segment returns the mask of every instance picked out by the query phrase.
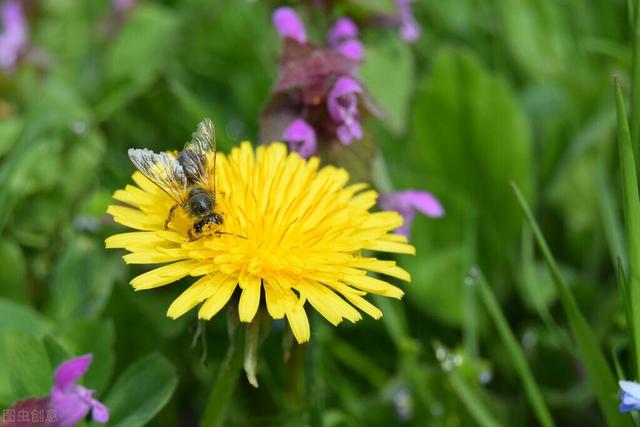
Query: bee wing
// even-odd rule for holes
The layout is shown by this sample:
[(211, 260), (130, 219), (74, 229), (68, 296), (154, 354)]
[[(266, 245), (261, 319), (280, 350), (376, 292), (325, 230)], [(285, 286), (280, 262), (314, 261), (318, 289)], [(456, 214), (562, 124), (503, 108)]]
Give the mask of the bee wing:
[(181, 205), (186, 201), (186, 196), (187, 180), (184, 170), (176, 158), (164, 152), (156, 153), (148, 149), (129, 149), (128, 154), (132, 162), (141, 173), (170, 196), (174, 200)]
[(192, 138), (190, 142), (186, 143), (184, 148), (180, 155), (185, 174), (190, 180), (199, 184), (213, 194), (215, 191), (215, 164), (216, 150), (215, 129), (213, 124), (210, 119), (206, 118), (199, 123), (196, 131), (192, 134)]

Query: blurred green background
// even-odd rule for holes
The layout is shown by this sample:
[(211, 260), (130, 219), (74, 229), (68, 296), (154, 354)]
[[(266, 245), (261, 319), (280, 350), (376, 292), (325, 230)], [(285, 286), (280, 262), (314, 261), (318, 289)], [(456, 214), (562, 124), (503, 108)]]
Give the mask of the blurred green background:
[[(329, 2), (303, 1), (285, 3), (296, 7), (316, 41), (336, 18), (345, 14), (364, 24), (365, 62), (360, 73), (367, 89), (388, 116), (386, 121), (369, 120), (366, 124), (379, 143), (395, 188), (419, 188), (436, 194), (448, 213), (440, 220), (417, 217), (411, 234), (418, 256), (398, 258), (414, 277), (402, 302), (373, 299), (385, 312), (384, 319), (335, 328), (315, 317), (309, 353), (289, 346), (279, 322), (263, 344), (257, 390), (241, 379), (229, 411), (228, 425), (297, 426), (309, 424), (309, 406), (322, 404), (325, 426), (468, 426), (495, 421), (500, 425), (538, 425), (513, 366), (474, 287), (464, 284), (470, 267), (477, 264), (488, 278), (523, 349), (558, 426), (596, 426), (604, 424), (575, 353), (557, 296), (508, 184), (514, 180), (529, 198), (564, 275), (608, 356), (625, 366), (629, 351), (614, 265), (623, 250), (612, 74), (617, 73), (627, 91), (631, 66), (631, 0), (493, 0), (417, 1), (412, 6), (423, 33), (415, 44), (404, 43), (395, 29), (374, 26), (370, 17), (395, 11), (392, 0), (345, 0)], [(127, 282), (144, 268), (124, 265), (120, 253), (104, 250), (104, 238), (121, 230), (104, 213), (114, 190), (127, 184), (133, 169), (125, 153), (128, 147), (147, 147), (157, 151), (180, 148), (203, 117), (212, 117), (218, 129), (218, 148), (225, 152), (242, 140), (257, 141), (259, 116), (276, 78), (281, 43), (271, 24), (271, 12), (285, 2), (229, 0), (140, 1), (125, 13), (118, 13), (108, 1), (25, 0), (29, 26), (29, 53), (14, 70), (0, 74), (0, 409), (25, 396), (48, 394), (54, 365), (68, 356), (92, 352), (95, 362), (85, 382), (112, 410), (112, 426), (196, 426), (228, 344), (224, 314), (208, 322), (208, 365), (200, 363), (201, 347), (190, 348), (196, 324), (194, 311), (175, 322), (165, 317), (166, 309), (187, 282), (135, 294)]]

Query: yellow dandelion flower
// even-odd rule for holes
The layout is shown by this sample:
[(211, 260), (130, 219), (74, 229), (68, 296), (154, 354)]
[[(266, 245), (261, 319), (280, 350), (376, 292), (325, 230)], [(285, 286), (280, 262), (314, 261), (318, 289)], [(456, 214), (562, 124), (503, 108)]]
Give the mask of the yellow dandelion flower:
[(165, 264), (132, 279), (131, 284), (135, 290), (146, 290), (166, 285), (188, 276), (200, 277), (169, 306), (167, 316), (177, 318), (200, 304), (197, 317), (209, 320), (226, 305), (239, 286), (238, 314), (241, 322), (252, 322), (262, 300), (269, 315), (277, 320), (286, 317), (297, 342), (309, 341), (310, 329), (305, 307), (307, 302), (331, 323), (337, 325), (344, 319), (355, 322), (361, 319), (360, 310), (378, 320), (383, 313), (363, 297), (370, 293), (401, 299), (403, 290), (367, 273), (374, 272), (409, 282), (411, 276), (394, 262), (363, 256), (363, 250), (413, 254), (415, 250), (403, 236), (391, 232), (403, 224), (400, 215), (394, 212), (370, 212), (378, 195), (365, 184), (347, 185), (349, 177), (345, 170), (329, 166), (319, 168), (319, 159), (305, 160), (296, 153), (288, 153), (285, 144), (278, 143), (253, 149), (246, 141), (228, 155), (218, 154), (216, 175), (217, 191), (216, 211), (223, 215), (224, 223), (218, 231), (196, 240), (189, 240), (188, 233), (193, 221), (179, 208), (166, 231), (165, 222), (175, 202), (160, 188), (138, 172), (133, 173), (134, 184), (115, 192), (114, 199), (126, 205), (112, 205), (107, 209), (116, 222), (138, 231), (113, 235), (106, 240), (106, 248), (125, 248), (129, 253), (122, 258), (130, 264)]

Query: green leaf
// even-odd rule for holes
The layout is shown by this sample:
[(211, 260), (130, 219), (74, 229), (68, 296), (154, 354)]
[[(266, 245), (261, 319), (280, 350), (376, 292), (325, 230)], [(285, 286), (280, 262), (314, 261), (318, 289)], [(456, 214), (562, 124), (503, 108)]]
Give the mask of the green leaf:
[[(8, 154), (0, 166), (0, 180), (3, 184), (0, 188), (0, 230), (6, 225), (14, 208), (24, 199), (31, 195), (43, 191), (48, 195), (58, 197), (52, 190), (60, 183), (66, 183), (62, 159), (65, 142), (63, 135), (68, 136), (70, 125), (74, 123), (87, 123), (90, 113), (74, 86), (54, 75), (35, 91), (31, 88), (31, 92), (38, 92), (37, 100), (29, 100), (24, 129), (14, 147)], [(23, 205), (23, 211), (13, 219), (21, 220), (25, 213), (51, 215), (50, 209), (29, 209)], [(51, 210), (59, 211), (68, 209), (67, 200), (62, 201), (58, 198), (58, 203), (51, 206)]]
[(86, 82), (85, 78), (91, 81), (85, 70), (87, 58), (91, 51), (98, 48), (97, 44), (98, 38), (96, 28), (103, 24), (107, 5), (99, 2), (85, 2), (81, 3), (65, 0), (46, 0), (41, 3), (41, 19), (38, 23), (38, 31), (32, 31), (33, 36), (37, 39), (32, 43), (47, 52), (55, 52), (57, 61), (57, 69), (62, 68), (76, 78), (76, 82), (79, 86)]
[(8, 331), (19, 331), (34, 335), (43, 335), (50, 332), (52, 328), (51, 323), (30, 307), (0, 297), (0, 333)]
[[(430, 76), (419, 86), (412, 123), (413, 131), (406, 152), (405, 162), (398, 163), (397, 177), (407, 179), (407, 165), (412, 165), (416, 178), (407, 185), (418, 184), (439, 195), (447, 210), (446, 218), (435, 227), (436, 246), (451, 244), (470, 223), (478, 224), (478, 244), (480, 264), (499, 265), (513, 250), (513, 245), (520, 232), (521, 214), (511, 202), (508, 186), (510, 180), (521, 182), (525, 194), (530, 195), (532, 191), (531, 130), (515, 96), (504, 81), (487, 70), (472, 53), (453, 49), (442, 49), (436, 55)], [(448, 225), (447, 230), (436, 231), (442, 225)]]
[(144, 91), (158, 75), (170, 57), (168, 53), (176, 34), (177, 22), (176, 17), (163, 7), (150, 3), (144, 3), (137, 6), (128, 18), (115, 41), (106, 52), (105, 62), (107, 83), (106, 92), (97, 107), (98, 117), (105, 118)]
[(422, 252), (419, 260), (408, 262), (407, 266), (412, 275), (412, 283), (405, 288), (408, 302), (426, 314), (447, 323), (457, 325), (462, 324), (464, 313), (464, 300), (460, 297), (464, 290), (464, 276), (463, 272), (470, 265), (469, 250), (463, 246), (455, 246), (450, 248), (444, 247), (437, 251), (427, 253)]
[(621, 167), (622, 173), (623, 207), (626, 229), (628, 279), (628, 294), (631, 300), (631, 312), (632, 318), (628, 319), (635, 333), (632, 340), (635, 350), (636, 362), (636, 376), (640, 371), (640, 314), (640, 259), (640, 197), (638, 188), (635, 158), (623, 98), (617, 77), (614, 82), (618, 120), (618, 136)]
[(17, 243), (11, 240), (0, 238), (0, 258), (3, 262), (3, 266), (0, 270), (0, 297), (8, 298), (18, 302), (26, 303), (29, 299), (27, 285), (27, 267), (25, 258), (21, 248)]
[[(50, 141), (38, 134), (39, 138), (32, 133), (28, 133), (27, 136), (22, 135), (16, 147), (2, 164), (0, 168), (0, 180), (3, 184), (0, 188), (0, 231), (4, 228), (9, 220), (12, 211), (19, 200), (31, 191), (37, 184), (32, 173), (40, 162), (47, 154), (45, 146)], [(41, 128), (33, 132), (40, 132)]]
[[(575, 239), (580, 236), (599, 226), (601, 219), (599, 215), (598, 194), (593, 188), (597, 188), (597, 175), (593, 172), (602, 164), (598, 151), (592, 150), (579, 155), (573, 154), (557, 168), (557, 176), (552, 185), (547, 186), (545, 191), (548, 203), (558, 208), (565, 219), (569, 237)], [(566, 151), (575, 151), (577, 143)], [(612, 129), (607, 133), (607, 139)]]
[(107, 75), (110, 80), (131, 79), (142, 81), (151, 78), (167, 60), (167, 48), (170, 47), (176, 26), (176, 17), (163, 7), (150, 3), (144, 3), (137, 6), (133, 12), (128, 18), (117, 39), (108, 52), (106, 59), (106, 65)]
[(111, 376), (115, 362), (114, 344), (115, 342), (115, 332), (113, 322), (106, 320), (91, 320), (89, 321), (77, 321), (60, 335), (61, 340), (74, 355), (81, 355), (89, 353), (93, 353), (93, 360), (90, 369), (84, 377), (84, 384), (88, 387), (95, 390), (99, 393), (104, 389)]
[(111, 294), (112, 288), (117, 276), (122, 270), (122, 263), (116, 253), (105, 253), (102, 243), (86, 236), (76, 235), (70, 238), (56, 267), (51, 286), (51, 296), (48, 302), (48, 310), (53, 317), (63, 322), (94, 318), (101, 313)]
[(76, 198), (87, 191), (88, 183), (92, 183), (95, 178), (95, 172), (99, 167), (105, 152), (106, 145), (103, 136), (98, 132), (88, 132), (80, 137), (75, 143), (68, 144), (62, 160), (62, 167), (65, 172), (64, 183), (60, 188), (61, 193), (68, 198)]
[(45, 347), (52, 367), (56, 367), (62, 363), (72, 358), (73, 354), (60, 342), (56, 339), (49, 335), (45, 335), (43, 338), (43, 343)]
[(84, 198), (90, 185), (94, 183), (96, 170), (101, 162), (104, 151), (104, 141), (98, 132), (90, 132), (69, 141), (55, 140), (56, 144), (48, 144), (56, 148), (54, 152), (45, 152), (38, 163), (38, 168), (29, 175), (30, 182), (41, 183), (33, 190), (39, 192), (38, 197), (29, 198), (17, 207), (14, 222), (12, 229), (23, 244), (40, 248), (49, 245), (53, 234), (59, 231), (61, 224), (69, 220), (70, 214), (77, 214), (76, 202)]
[(524, 196), (515, 183), (512, 186), (518, 201), (533, 232), (556, 286), (576, 344), (579, 356), (585, 366), (591, 388), (597, 399), (608, 426), (620, 426), (631, 425), (629, 417), (618, 412), (617, 394), (618, 390), (615, 379), (593, 331), (580, 310), (572, 293), (560, 274), (559, 270), (543, 235), (528, 205)]
[(563, 12), (556, 2), (548, 1), (523, 0), (516, 2), (508, 0), (497, 0), (495, 6), (499, 25), (502, 31), (502, 39), (507, 46), (511, 55), (524, 71), (532, 76), (548, 76), (563, 71), (568, 60), (571, 46), (569, 43), (571, 32), (563, 29), (569, 26), (563, 19)]
[(23, 125), (23, 120), (19, 118), (15, 117), (9, 117), (7, 118), (3, 118), (0, 122), (0, 158), (10, 150), (17, 141), (21, 130)]
[(140, 427), (146, 425), (167, 403), (175, 390), (177, 383), (177, 377), (173, 366), (165, 357), (157, 353), (153, 353), (140, 359), (131, 365), (117, 380), (104, 401), (105, 405), (110, 409), (110, 427)]
[(543, 426), (550, 427), (555, 425), (526, 359), (525, 355), (512, 331), (506, 318), (493, 292), (480, 271), (472, 270), (473, 275), (472, 279), (476, 282), (480, 290), (480, 294), (486, 308), (494, 323), (500, 337), (508, 352), (509, 357), (515, 368), (524, 386), (525, 391), (537, 417), (539, 422)]
[(16, 331), (0, 332), (0, 406), (6, 406), (22, 398), (43, 396), (49, 393), (52, 383), (52, 368), (47, 351), (41, 339), (25, 333)]
[(375, 101), (389, 117), (385, 118), (392, 130), (397, 133), (405, 133), (410, 96), (413, 92), (412, 86), (414, 70), (413, 58), (409, 46), (398, 37), (387, 37), (377, 40), (375, 44), (366, 44), (365, 56), (366, 60), (360, 71), (362, 79)]

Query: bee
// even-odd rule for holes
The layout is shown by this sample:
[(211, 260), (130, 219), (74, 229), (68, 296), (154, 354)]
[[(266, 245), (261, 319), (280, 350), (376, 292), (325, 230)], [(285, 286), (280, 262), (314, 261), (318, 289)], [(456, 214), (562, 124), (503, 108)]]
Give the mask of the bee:
[(148, 149), (129, 149), (128, 154), (133, 164), (141, 173), (173, 199), (176, 203), (170, 210), (164, 225), (165, 231), (173, 220), (176, 209), (181, 208), (189, 218), (193, 219), (193, 223), (188, 232), (189, 240), (195, 240), (201, 238), (209, 225), (223, 225), (223, 216), (215, 211), (216, 205), (216, 182), (215, 178), (216, 162), (216, 149), (215, 130), (211, 120), (205, 119), (198, 124), (197, 130), (192, 134), (192, 140), (186, 143), (182, 150), (176, 158), (166, 152), (156, 153)]

